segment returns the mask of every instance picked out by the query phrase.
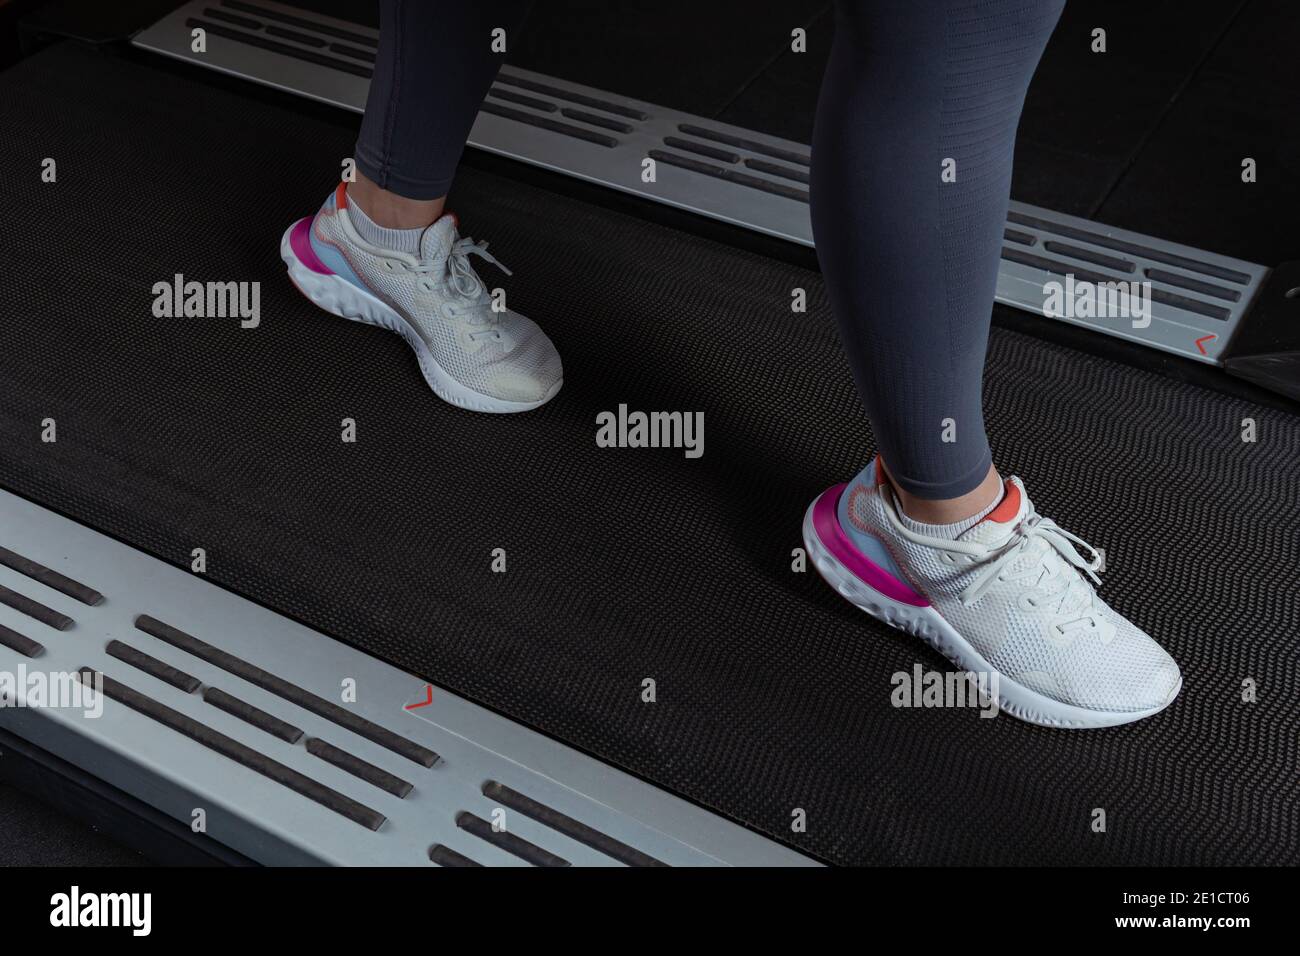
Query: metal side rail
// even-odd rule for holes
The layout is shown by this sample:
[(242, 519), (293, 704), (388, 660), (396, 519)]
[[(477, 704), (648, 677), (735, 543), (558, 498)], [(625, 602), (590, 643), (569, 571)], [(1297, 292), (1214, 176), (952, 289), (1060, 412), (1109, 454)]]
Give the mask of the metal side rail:
[(0, 492), (0, 726), (257, 862), (268, 864), (499, 866), (816, 865), (805, 856), (234, 594), (7, 492)]
[[(470, 135), (471, 146), (800, 244), (813, 245), (808, 211), (809, 147), (803, 145), (516, 68), (505, 67), (489, 93)], [(1217, 366), (1268, 272), (1265, 267), (1015, 202), (1008, 220), (996, 298), (1006, 305), (1043, 315), (1050, 285), (1061, 284), (1063, 293), (1118, 283), (1149, 283), (1150, 314), (1113, 316), (1096, 317), (1085, 302), (1050, 317)], [(195, 0), (135, 36), (137, 46), (358, 112), (363, 111), (379, 34), (373, 29), (268, 0)], [(204, 30), (205, 49), (195, 52), (192, 33)], [(654, 159), (654, 181), (645, 181), (645, 160)]]

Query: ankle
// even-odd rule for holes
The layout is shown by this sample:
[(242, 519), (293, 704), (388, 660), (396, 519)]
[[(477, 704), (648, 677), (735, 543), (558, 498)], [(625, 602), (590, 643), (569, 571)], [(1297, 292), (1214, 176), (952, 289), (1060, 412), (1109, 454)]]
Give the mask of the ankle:
[(376, 225), (390, 229), (416, 229), (426, 227), (443, 215), (446, 196), (430, 200), (416, 200), (407, 198), (380, 187), (358, 170), (356, 180), (348, 185), (347, 194), (350, 202), (355, 202)]
[[(937, 525), (946, 525), (963, 521), (985, 511), (999, 500), (1004, 492), (1003, 481), (995, 468), (991, 465), (989, 471), (977, 487), (958, 497), (943, 499), (930, 499), (920, 498), (902, 489), (890, 478), (890, 483), (904, 513), (916, 522)], [(888, 470), (885, 467), (885, 475), (889, 479)]]

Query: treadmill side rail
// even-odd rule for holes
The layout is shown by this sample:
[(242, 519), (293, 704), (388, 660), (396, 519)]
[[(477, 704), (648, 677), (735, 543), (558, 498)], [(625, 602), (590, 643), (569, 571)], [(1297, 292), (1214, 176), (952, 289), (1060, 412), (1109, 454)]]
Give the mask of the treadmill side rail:
[[(17, 699), (0, 708), (1, 727), (189, 826), (201, 822), (209, 838), (261, 864), (430, 865), (440, 859), (506, 866), (559, 862), (572, 865), (817, 865), (806, 856), (212, 584), (7, 492), (0, 492), (0, 546), (101, 593), (105, 600), (91, 607), (8, 564), (0, 565), (0, 585), (65, 613), (73, 622), (61, 631), (0, 603), (0, 625), (44, 647), (36, 657), (31, 643), (0, 643), (0, 671), (12, 676)], [(52, 700), (53, 688), (92, 680), (95, 672), (105, 674), (106, 691), (97, 699)], [(432, 766), (410, 754), (433, 754)]]

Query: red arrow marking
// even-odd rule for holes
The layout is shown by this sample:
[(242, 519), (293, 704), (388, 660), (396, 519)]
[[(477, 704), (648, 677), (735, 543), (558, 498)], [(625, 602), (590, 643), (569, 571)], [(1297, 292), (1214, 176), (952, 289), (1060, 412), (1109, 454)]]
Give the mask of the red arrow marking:
[(1202, 355), (1207, 355), (1205, 348), (1203, 343), (1217, 338), (1217, 334), (1208, 334), (1194, 341)]
[(423, 701), (407, 705), (406, 705), (404, 709), (411, 710), (430, 705), (432, 702), (433, 696), (432, 685), (426, 685), (426, 699)]

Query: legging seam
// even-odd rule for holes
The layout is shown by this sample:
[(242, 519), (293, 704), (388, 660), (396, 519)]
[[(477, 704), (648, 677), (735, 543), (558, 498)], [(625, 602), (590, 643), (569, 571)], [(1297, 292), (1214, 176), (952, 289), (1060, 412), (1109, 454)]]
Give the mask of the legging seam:
[(391, 166), (392, 139), (401, 92), (401, 67), (403, 38), (402, 31), (402, 0), (396, 0), (394, 11), (392, 75), (392, 94), (387, 105), (385, 117), (383, 153), (380, 159), (380, 173), (382, 181), (377, 184), (382, 188), (387, 188)]

